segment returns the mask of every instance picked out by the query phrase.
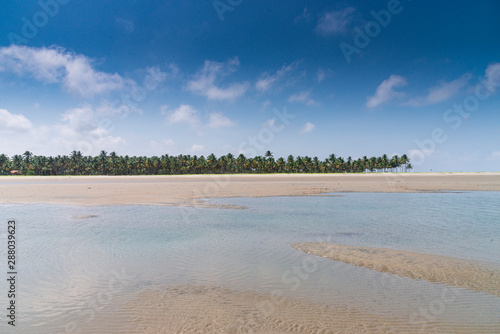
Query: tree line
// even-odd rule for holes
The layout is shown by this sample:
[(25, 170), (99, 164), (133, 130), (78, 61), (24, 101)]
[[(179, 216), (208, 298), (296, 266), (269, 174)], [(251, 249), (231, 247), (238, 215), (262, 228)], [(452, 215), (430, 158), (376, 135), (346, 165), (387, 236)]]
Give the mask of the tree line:
[(10, 175), (14, 174), (47, 176), (56, 175), (164, 175), (197, 174), (270, 173), (350, 173), (373, 172), (403, 172), (412, 169), (410, 160), (405, 154), (401, 156), (396, 155), (390, 158), (385, 154), (379, 157), (363, 157), (355, 160), (350, 157), (346, 159), (332, 154), (324, 160), (314, 157), (289, 155), (286, 159), (282, 157), (275, 159), (269, 150), (264, 156), (248, 157), (242, 154), (236, 157), (230, 153), (219, 157), (211, 154), (206, 157), (193, 155), (182, 155), (172, 156), (167, 154), (160, 156), (119, 156), (114, 152), (108, 153), (102, 150), (98, 156), (85, 156), (79, 151), (73, 151), (70, 155), (46, 156), (35, 155), (27, 150), (23, 155), (15, 155), (10, 158), (4, 154), (0, 154), (0, 175)]

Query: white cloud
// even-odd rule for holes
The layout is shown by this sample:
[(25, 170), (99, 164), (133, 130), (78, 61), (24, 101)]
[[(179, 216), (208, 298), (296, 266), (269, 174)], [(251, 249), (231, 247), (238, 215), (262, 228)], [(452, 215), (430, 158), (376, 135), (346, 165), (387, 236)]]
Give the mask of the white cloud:
[(234, 100), (242, 95), (247, 91), (249, 84), (245, 82), (241, 83), (234, 83), (224, 88), (217, 87), (215, 83), (219, 79), (231, 73), (235, 72), (240, 65), (238, 57), (230, 59), (224, 63), (206, 60), (202, 69), (194, 75), (193, 79), (187, 83), (187, 90), (206, 97), (212, 100)]
[(326, 69), (319, 68), (317, 72), (317, 81), (320, 83), (326, 79), (326, 78), (331, 76), (332, 75), (332, 71), (330, 70), (324, 70)]
[(302, 92), (295, 94), (291, 95), (288, 99), (288, 102), (299, 102), (304, 103), (311, 106), (319, 104), (317, 102), (310, 98), (311, 92), (312, 91), (302, 91)]
[(103, 94), (112, 91), (122, 89), (126, 84), (131, 82), (131, 80), (127, 80), (116, 74), (111, 74), (98, 71), (94, 69), (92, 60), (84, 56), (71, 53), (66, 51), (62, 48), (40, 48), (13, 45), (0, 48), (0, 71), (10, 71), (20, 75), (29, 75), (42, 82), (49, 83), (57, 83), (62, 82), (64, 87), (70, 92), (78, 94), (84, 97), (90, 97), (99, 94)]
[(51, 127), (52, 134), (49, 140), (57, 146), (63, 147), (66, 151), (79, 150), (86, 154), (95, 154), (102, 150), (107, 150), (115, 148), (118, 144), (125, 144), (125, 140), (120, 137), (110, 135), (112, 124), (99, 122), (96, 118), (93, 108), (89, 105), (84, 105), (81, 107), (70, 109), (61, 115), (62, 122)]
[(234, 122), (232, 121), (221, 113), (211, 113), (209, 116), (209, 120), (208, 127), (212, 128), (229, 127), (234, 126)]
[(394, 99), (405, 97), (405, 93), (395, 91), (394, 88), (403, 86), (407, 84), (406, 79), (400, 76), (396, 75), (391, 75), (388, 79), (384, 80), (377, 88), (375, 94), (372, 96), (368, 97), (366, 105), (369, 108), (374, 108), (380, 105), (388, 102)]
[(92, 67), (88, 59), (82, 56), (78, 56), (67, 63), (65, 67), (66, 69), (66, 74), (63, 80), (64, 84), (70, 92), (74, 92), (82, 96), (87, 97), (123, 88), (124, 84), (123, 78), (117, 74), (111, 74), (95, 71)]
[[(180, 71), (178, 67), (174, 64), (168, 64), (166, 72), (161, 70), (160, 66), (154, 66), (146, 67), (145, 70), (146, 75), (143, 82), (143, 88), (148, 91), (152, 91), (156, 89), (164, 82), (169, 79), (176, 77)], [(138, 87), (134, 87), (130, 90), (132, 90)]]
[(283, 79), (289, 73), (296, 69), (300, 63), (300, 61), (295, 61), (289, 65), (285, 65), (280, 69), (273, 75), (271, 75), (267, 72), (262, 74), (260, 79), (257, 82), (255, 86), (258, 91), (263, 92), (267, 91), (272, 88), (273, 85)]
[(345, 33), (348, 27), (354, 19), (354, 14), (355, 10), (352, 6), (344, 9), (337, 11), (328, 12), (321, 16), (319, 20), (315, 31), (319, 34), (324, 35), (341, 34)]
[(310, 95), (310, 91), (302, 91), (302, 92), (295, 94), (291, 95), (288, 99), (288, 102), (304, 102), (308, 99)]
[(60, 122), (50, 125), (34, 126), (25, 116), (12, 114), (5, 110), (0, 110), (0, 132), (5, 131), (10, 131), (10, 135), (6, 136), (0, 142), (0, 152), (4, 152), (7, 154), (18, 154), (27, 150), (33, 151), (36, 154), (61, 154), (61, 152), (69, 152), (73, 150), (81, 151), (85, 155), (94, 155), (98, 154), (100, 150), (113, 150), (118, 146), (126, 143), (124, 139), (120, 137), (111, 135), (112, 124), (101, 122), (95, 117), (95, 113), (93, 109), (89, 104), (69, 110), (60, 115)]
[(487, 87), (490, 91), (495, 92), (496, 88), (500, 86), (500, 63), (494, 63), (489, 65), (485, 71), (485, 78)]
[(472, 74), (467, 73), (457, 79), (450, 82), (443, 82), (433, 88), (429, 89), (429, 93), (427, 96), (413, 99), (407, 102), (408, 105), (417, 107), (421, 106), (434, 104), (445, 101), (451, 98), (459, 93), (462, 88), (464, 88), (472, 77)]
[(61, 115), (61, 119), (68, 124), (63, 126), (69, 130), (79, 133), (85, 132), (87, 130), (91, 130), (95, 128), (95, 124), (92, 124), (93, 116), (93, 111), (91, 105), (86, 105), (80, 108), (75, 108), (67, 111)]
[(106, 117), (118, 116), (122, 117), (126, 117), (129, 112), (134, 112), (139, 114), (143, 114), (143, 110), (135, 108), (131, 106), (126, 106), (122, 104), (117, 104), (105, 99), (103, 99), (98, 107), (96, 107), (94, 113), (95, 115), (103, 118)]
[(0, 109), (0, 132), (4, 132), (8, 133), (15, 132), (23, 132), (28, 131), (32, 129), (32, 125), (30, 121), (23, 115), (19, 114), (13, 114), (8, 111), (4, 109)]
[[(181, 105), (169, 114), (167, 118), (168, 122), (172, 124), (175, 123), (185, 123), (189, 124), (193, 126), (199, 123), (198, 111), (189, 105)], [(164, 113), (166, 109), (162, 108)]]
[(315, 125), (309, 122), (307, 122), (302, 129), (301, 132), (303, 134), (313, 131), (315, 129)]
[(193, 146), (192, 144), (191, 151), (193, 153), (203, 153), (206, 149), (203, 145), (195, 144)]

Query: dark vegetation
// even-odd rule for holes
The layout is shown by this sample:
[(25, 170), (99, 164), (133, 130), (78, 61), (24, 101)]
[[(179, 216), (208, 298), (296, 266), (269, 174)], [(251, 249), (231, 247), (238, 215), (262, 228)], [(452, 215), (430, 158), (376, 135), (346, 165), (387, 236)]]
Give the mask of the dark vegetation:
[(103, 150), (98, 156), (84, 156), (78, 151), (74, 151), (68, 156), (37, 156), (28, 151), (21, 155), (15, 155), (10, 158), (4, 154), (0, 154), (0, 175), (20, 174), (25, 175), (159, 175), (190, 174), (275, 173), (347, 173), (405, 171), (413, 169), (406, 154), (400, 157), (396, 155), (390, 158), (386, 155), (379, 157), (364, 157), (354, 160), (350, 157), (344, 159), (333, 154), (324, 160), (320, 160), (316, 157), (300, 156), (295, 157), (291, 155), (285, 159), (280, 157), (275, 159), (269, 150), (264, 156), (259, 156), (248, 158), (241, 154), (237, 157), (229, 154), (218, 157), (211, 153), (208, 157), (185, 155), (172, 156), (166, 155), (149, 157), (141, 156), (120, 156), (113, 152), (109, 154)]

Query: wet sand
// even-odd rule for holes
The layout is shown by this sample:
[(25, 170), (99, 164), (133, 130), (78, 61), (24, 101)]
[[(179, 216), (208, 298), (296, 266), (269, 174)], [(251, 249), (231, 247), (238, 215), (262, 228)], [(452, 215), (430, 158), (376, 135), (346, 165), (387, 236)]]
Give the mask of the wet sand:
[(265, 334), (298, 333), (322, 334), (337, 333), (486, 333), (492, 333), (500, 327), (500, 321), (495, 323), (484, 322), (480, 323), (439, 321), (438, 320), (422, 323), (407, 318), (391, 317), (383, 317), (345, 306), (320, 304), (246, 291), (235, 291), (219, 287), (215, 287), (181, 285), (162, 289), (145, 289), (123, 307), (123, 311), (133, 323), (131, 333), (261, 333)]
[(421, 279), (431, 282), (440, 283), (487, 293), (500, 297), (500, 268), (494, 268), (482, 263), (438, 255), (380, 248), (360, 247), (322, 243), (298, 243), (291, 246), (306, 253), (311, 254), (338, 261), (386, 273), (394, 274), (414, 279)]
[(279, 196), (310, 196), (333, 192), (430, 192), (453, 191), (500, 191), (500, 173), (374, 173), (370, 174), (296, 174), (244, 175), (192, 175), (170, 176), (83, 176), (61, 177), (30, 177), (26, 176), (0, 177), (0, 204), (15, 203), (34, 203), (96, 206), (105, 205), (179, 205), (186, 206), (240, 208), (236, 206), (208, 204), (200, 199), (219, 197), (256, 197)]

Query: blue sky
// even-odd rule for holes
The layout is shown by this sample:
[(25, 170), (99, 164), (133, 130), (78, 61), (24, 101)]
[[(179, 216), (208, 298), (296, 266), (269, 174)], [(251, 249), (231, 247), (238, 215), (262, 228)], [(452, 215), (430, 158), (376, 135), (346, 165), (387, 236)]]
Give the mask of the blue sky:
[(456, 1), (452, 4), (432, 1), (272, 1), (225, 0), (171, 1), (112, 1), (41, 0), (5, 2), (0, 17), (0, 151), (11, 156), (29, 150), (38, 155), (69, 154), (73, 149), (95, 156), (102, 150), (125, 155), (232, 154), (261, 155), (271, 149), (275, 157), (293, 155), (326, 157), (330, 154), (353, 157), (408, 154), (412, 158), (415, 171), (500, 171), (500, 5), (499, 1)]

